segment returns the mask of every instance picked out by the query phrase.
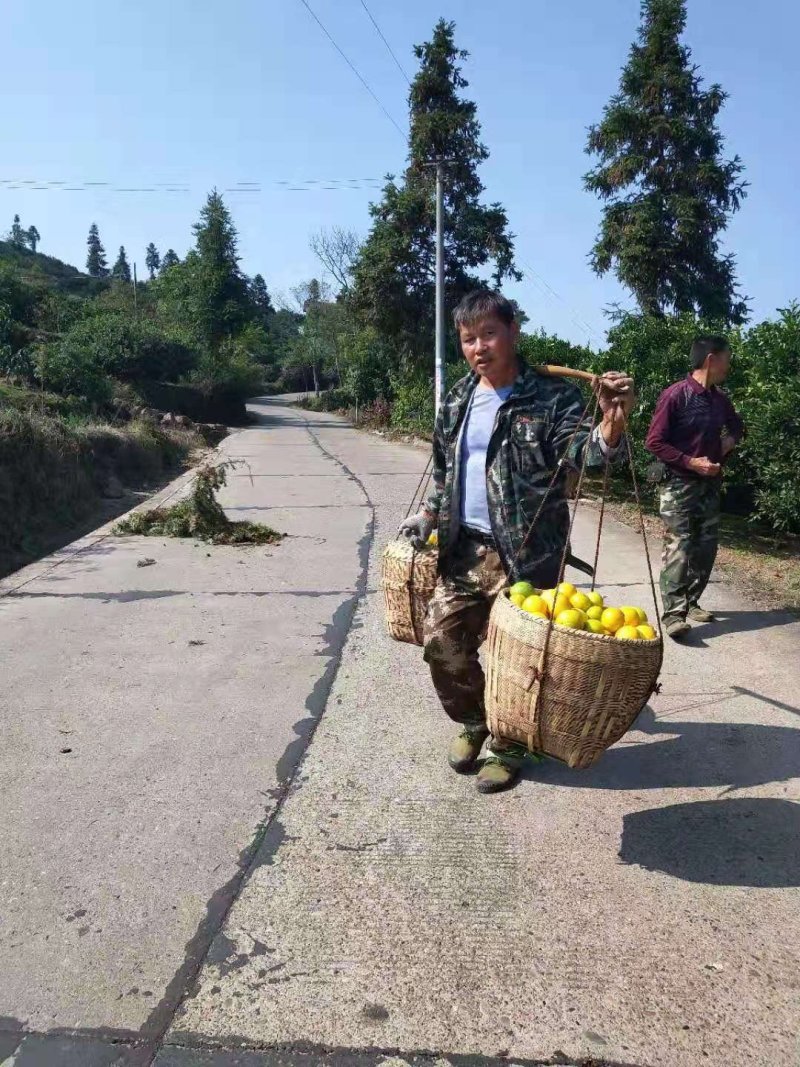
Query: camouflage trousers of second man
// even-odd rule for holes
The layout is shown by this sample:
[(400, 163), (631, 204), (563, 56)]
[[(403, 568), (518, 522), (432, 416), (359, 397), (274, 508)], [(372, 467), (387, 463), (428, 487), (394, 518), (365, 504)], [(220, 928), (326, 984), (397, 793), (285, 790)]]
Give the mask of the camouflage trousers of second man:
[[(489, 546), (461, 536), (445, 565), (445, 572), (438, 582), (429, 607), (423, 634), (424, 657), (430, 668), (434, 686), (443, 708), (451, 719), (471, 731), (485, 730), (484, 673), (479, 660), (478, 651), (486, 636), (490, 611), (496, 596), (508, 581), (497, 551)], [(527, 753), (525, 746), (491, 736), (488, 746), (489, 753), (514, 766), (520, 766)]]
[(696, 606), (710, 579), (718, 547), (721, 483), (721, 478), (705, 478), (685, 479), (674, 476), (662, 485), (660, 493), (660, 513), (665, 526), (664, 548), (660, 584), (664, 611), (663, 618), (665, 622), (674, 619), (685, 620), (689, 609)]

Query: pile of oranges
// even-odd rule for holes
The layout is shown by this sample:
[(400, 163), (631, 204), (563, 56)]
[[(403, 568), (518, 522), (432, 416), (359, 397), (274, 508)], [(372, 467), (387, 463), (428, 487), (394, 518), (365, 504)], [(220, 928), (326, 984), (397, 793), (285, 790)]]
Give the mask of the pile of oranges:
[(647, 616), (643, 609), (633, 606), (606, 606), (603, 597), (598, 591), (582, 592), (569, 582), (562, 582), (554, 589), (536, 590), (529, 582), (521, 581), (513, 585), (509, 592), (509, 598), (519, 609), (546, 620), (552, 618), (555, 625), (569, 629), (582, 630), (623, 640), (656, 640), (659, 636), (648, 622)]

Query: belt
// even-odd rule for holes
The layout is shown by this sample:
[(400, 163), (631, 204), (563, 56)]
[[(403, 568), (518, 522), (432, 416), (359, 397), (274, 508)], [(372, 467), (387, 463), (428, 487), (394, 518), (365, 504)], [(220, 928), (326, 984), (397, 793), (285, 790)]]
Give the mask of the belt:
[(461, 524), (459, 533), (469, 540), (476, 542), (492, 549), (496, 549), (496, 544), (492, 534), (463, 524)]

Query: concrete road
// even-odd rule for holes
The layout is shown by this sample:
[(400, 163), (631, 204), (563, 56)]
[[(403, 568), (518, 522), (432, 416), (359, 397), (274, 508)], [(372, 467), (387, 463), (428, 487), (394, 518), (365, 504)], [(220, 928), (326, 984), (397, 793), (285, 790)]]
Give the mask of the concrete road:
[[(389, 1066), (597, 1061), (652, 1067), (797, 1067), (800, 847), (799, 623), (743, 603), (719, 582), (707, 594), (721, 621), (695, 630), (687, 647), (670, 646), (659, 695), (628, 736), (591, 771), (572, 772), (553, 764), (532, 768), (514, 792), (487, 799), (443, 762), (450, 727), (438, 708), (418, 650), (386, 639), (377, 587), (380, 546), (391, 537), (425, 462), (423, 452), (357, 433), (332, 416), (305, 415), (273, 400), (256, 405), (261, 423), (225, 441), (226, 454), (247, 458), (223, 496), (231, 517), (260, 519), (291, 535), (277, 547), (208, 549), (189, 542), (112, 538), (106, 530), (0, 583), (3, 686), (0, 759), (3, 904), (0, 932), (0, 1065), (296, 1066), (318, 1064)], [(613, 598), (647, 606), (641, 547), (632, 530), (610, 523), (604, 536), (599, 585)], [(588, 506), (580, 513), (576, 550), (588, 555), (597, 517)]]

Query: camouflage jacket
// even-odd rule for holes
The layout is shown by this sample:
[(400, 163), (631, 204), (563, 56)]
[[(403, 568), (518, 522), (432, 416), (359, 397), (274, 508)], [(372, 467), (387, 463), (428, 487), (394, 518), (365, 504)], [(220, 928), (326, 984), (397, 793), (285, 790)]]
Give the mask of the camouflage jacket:
[[(487, 451), (487, 495), (493, 536), (504, 567), (511, 581), (526, 578), (541, 588), (555, 583), (569, 527), (569, 511), (566, 493), (568, 471), (579, 469), (588, 447), (587, 467), (601, 467), (606, 460), (587, 415), (570, 446), (570, 438), (580, 422), (587, 402), (577, 387), (560, 378), (545, 376), (523, 365), (508, 399), (499, 408)], [(433, 447), (432, 489), (424, 508), (437, 516), (440, 567), (457, 541), (460, 522), (460, 470), (461, 436), (478, 377), (471, 373), (457, 383), (444, 400), (436, 423)], [(523, 546), (524, 538), (541, 504), (556, 468), (564, 460), (533, 531)]]

